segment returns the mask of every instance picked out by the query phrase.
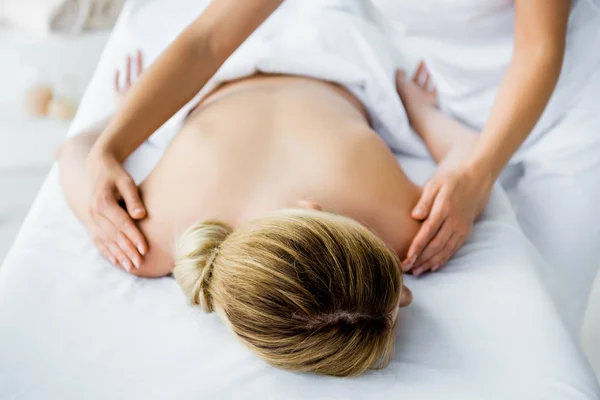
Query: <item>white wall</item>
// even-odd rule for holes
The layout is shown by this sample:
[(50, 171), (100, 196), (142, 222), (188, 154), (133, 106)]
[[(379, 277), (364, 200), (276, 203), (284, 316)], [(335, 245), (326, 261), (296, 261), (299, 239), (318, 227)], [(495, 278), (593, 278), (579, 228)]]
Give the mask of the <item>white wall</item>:
[(63, 95), (78, 100), (90, 79), (108, 36), (107, 32), (88, 34), (79, 38), (70, 38), (56, 37), (44, 39), (36, 36), (5, 28), (0, 28), (0, 170), (19, 167), (48, 165), (52, 162), (53, 152), (66, 133), (69, 123), (55, 120), (30, 118), (26, 115), (24, 105), (24, 95), (35, 79), (38, 74), (40, 79), (53, 85)]

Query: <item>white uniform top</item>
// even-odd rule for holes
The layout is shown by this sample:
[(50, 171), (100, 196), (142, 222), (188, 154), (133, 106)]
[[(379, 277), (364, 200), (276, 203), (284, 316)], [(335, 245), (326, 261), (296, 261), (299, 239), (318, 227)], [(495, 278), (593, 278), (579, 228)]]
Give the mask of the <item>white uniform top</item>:
[[(442, 109), (476, 129), (481, 129), (487, 121), (500, 83), (511, 59), (514, 42), (515, 8), (512, 0), (372, 0), (382, 13), (403, 28), (408, 36), (418, 41), (440, 95), (440, 102)], [(573, 4), (568, 29), (566, 56), (561, 77), (552, 99), (540, 121), (529, 138), (526, 147), (558, 121), (575, 101), (600, 61), (600, 0), (573, 0)]]

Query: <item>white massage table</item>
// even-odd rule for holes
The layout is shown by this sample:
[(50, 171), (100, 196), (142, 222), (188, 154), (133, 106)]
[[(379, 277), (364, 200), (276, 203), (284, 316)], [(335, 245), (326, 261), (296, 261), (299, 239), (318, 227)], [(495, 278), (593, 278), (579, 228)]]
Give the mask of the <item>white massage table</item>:
[[(273, 369), (239, 343), (215, 314), (207, 315), (189, 306), (173, 279), (148, 280), (132, 277), (111, 266), (98, 255), (84, 230), (66, 206), (54, 168), (50, 174), (0, 272), (0, 399), (26, 400), (57, 399), (364, 399), (368, 398), (424, 400), (451, 399), (469, 400), (600, 399), (600, 389), (578, 343), (564, 327), (541, 279), (545, 265), (519, 229), (503, 191), (496, 189), (487, 209), (465, 246), (442, 272), (417, 279), (407, 277), (407, 283), (414, 293), (414, 303), (399, 315), (395, 358), (388, 368), (348, 380)], [(111, 81), (114, 68), (133, 47), (129, 29), (135, 24), (136, 4), (129, 2), (108, 45), (70, 133), (78, 132), (114, 108)], [(127, 163), (138, 180), (142, 179), (160, 156), (161, 148), (146, 142)], [(401, 163), (412, 178), (422, 183), (434, 167), (427, 161), (402, 158)], [(174, 13), (184, 13), (183, 4), (192, 4), (193, 0), (177, 3), (168, 2)], [(157, 23), (151, 29), (165, 29), (164, 46), (175, 33)]]

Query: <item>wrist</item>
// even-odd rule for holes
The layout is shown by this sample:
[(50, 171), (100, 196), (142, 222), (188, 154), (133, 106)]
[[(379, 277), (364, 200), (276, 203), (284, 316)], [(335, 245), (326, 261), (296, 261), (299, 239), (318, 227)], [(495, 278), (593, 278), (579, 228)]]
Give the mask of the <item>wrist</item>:
[(469, 177), (471, 181), (478, 190), (479, 192), (483, 193), (491, 191), (497, 178), (489, 164), (483, 161), (476, 160), (471, 162), (466, 165), (466, 173)]
[(108, 159), (116, 160), (117, 162), (122, 163), (122, 162), (118, 156), (110, 147), (102, 143), (97, 142), (90, 150), (87, 159), (88, 164), (104, 163)]
[(122, 163), (126, 160), (127, 156), (122, 150), (119, 150), (119, 146), (114, 145), (109, 141), (102, 140), (102, 135), (90, 150), (90, 158), (102, 158), (100, 159), (111, 158), (116, 160), (120, 163)]
[(432, 112), (436, 110), (435, 108), (426, 104), (420, 104), (416, 106), (412, 105), (406, 106), (406, 111), (409, 122), (417, 133), (421, 136), (424, 129), (425, 131), (424, 125), (428, 120)]
[(422, 118), (428, 114), (433, 107), (426, 103), (422, 101), (417, 101), (409, 99), (403, 102), (403, 106), (404, 106), (408, 116), (414, 118)]

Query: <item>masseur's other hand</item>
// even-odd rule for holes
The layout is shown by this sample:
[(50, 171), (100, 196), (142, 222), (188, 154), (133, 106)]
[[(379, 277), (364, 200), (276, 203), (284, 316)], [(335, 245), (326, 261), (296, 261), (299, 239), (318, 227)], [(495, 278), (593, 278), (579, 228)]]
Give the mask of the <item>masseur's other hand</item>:
[(436, 272), (444, 266), (448, 261), (461, 247), (471, 232), (474, 221), (482, 211), (489, 198), (491, 189), (481, 184), (476, 172), (468, 166), (447, 166), (441, 165), (434, 176), (427, 183), (424, 187), (422, 196), (412, 212), (412, 217), (424, 222), (411, 245), (405, 263), (407, 271), (412, 271), (413, 275), (418, 276), (430, 270)]
[[(405, 270), (410, 271), (416, 276), (428, 271), (439, 271), (460, 248), (470, 233), (474, 222), (483, 209), (489, 197), (492, 188), (483, 177), (478, 176), (477, 169), (467, 164), (461, 164), (454, 161), (448, 161), (439, 166), (435, 174), (424, 187), (422, 196), (412, 213), (413, 218), (424, 222), (412, 243), (405, 261)], [(420, 63), (411, 83), (403, 86), (404, 94), (403, 100), (410, 120), (424, 104), (437, 107), (437, 93), (432, 87), (429, 73), (424, 63)], [(398, 77), (404, 83), (404, 74)]]
[[(134, 181), (116, 157), (109, 152), (94, 148), (89, 154), (86, 164), (90, 195), (90, 214), (93, 226), (88, 228), (97, 247), (112, 263), (129, 271), (134, 267), (139, 268), (143, 255), (148, 251), (146, 240), (134, 222), (146, 217), (146, 210), (140, 198), (138, 189)], [(120, 202), (123, 202), (126, 208), (121, 207)]]
[[(148, 251), (146, 240), (133, 221), (146, 217), (146, 210), (140, 198), (137, 186), (133, 180), (116, 157), (107, 150), (93, 148), (87, 159), (87, 174), (91, 192), (90, 212), (93, 226), (89, 227), (95, 243), (99, 250), (114, 264), (120, 266), (129, 272), (134, 267), (139, 268), (143, 255)], [(143, 59), (141, 51), (137, 51), (134, 68), (133, 59), (129, 54), (126, 58), (124, 74), (118, 68), (115, 73), (114, 86), (119, 108), (127, 93), (143, 71)], [(123, 209), (119, 203), (123, 203), (127, 209)]]

